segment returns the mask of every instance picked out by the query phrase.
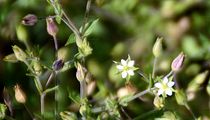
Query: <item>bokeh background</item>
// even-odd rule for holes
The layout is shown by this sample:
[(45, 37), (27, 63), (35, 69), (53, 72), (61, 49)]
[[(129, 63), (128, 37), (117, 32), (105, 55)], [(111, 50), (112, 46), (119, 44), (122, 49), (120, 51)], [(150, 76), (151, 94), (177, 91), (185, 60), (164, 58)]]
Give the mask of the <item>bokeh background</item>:
[[(123, 58), (126, 59), (129, 54), (141, 71), (148, 75), (151, 74), (153, 61), (154, 57), (152, 53), (152, 48), (157, 37), (163, 37), (163, 43), (164, 53), (158, 61), (157, 70), (157, 75), (166, 75), (170, 70), (171, 61), (182, 51), (186, 54), (186, 60), (182, 71), (177, 74), (177, 79), (180, 87), (186, 91), (193, 83), (192, 82), (198, 74), (207, 71), (207, 73), (193, 94), (195, 96), (188, 102), (196, 116), (202, 116), (206, 119), (210, 119), (210, 97), (206, 90), (209, 83), (210, 53), (210, 1), (208, 0), (92, 0), (92, 4), (90, 13), (89, 20), (93, 20), (99, 18), (99, 21), (95, 27), (92, 34), (88, 38), (90, 44), (93, 49), (93, 53), (87, 58), (87, 68), (93, 74), (93, 78), (97, 81), (97, 85), (96, 89), (91, 97), (101, 99), (103, 99), (111, 94), (116, 94), (119, 88), (124, 86), (124, 80), (114, 72), (114, 68), (113, 61), (118, 61)], [(26, 48), (21, 40), (19, 40), (16, 34), (16, 29), (21, 23), (21, 19), (29, 13), (35, 14), (40, 18), (36, 26), (28, 27), (23, 26), (22, 32), (33, 47), (40, 50), (41, 59), (46, 65), (51, 66), (54, 59), (53, 39), (47, 34), (45, 16), (54, 15), (53, 9), (46, 1), (40, 0), (0, 0), (0, 78), (1, 94), (4, 86), (11, 90), (11, 95), (14, 84), (20, 84), (27, 95), (27, 106), (33, 111), (39, 113), (39, 97), (32, 78), (26, 75), (27, 71), (27, 67), (21, 63), (10, 63), (3, 61), (4, 57), (12, 52), (12, 45), (17, 45), (24, 49)], [(57, 76), (62, 87), (59, 100), (60, 111), (69, 110), (72, 102), (68, 96), (68, 91), (72, 90), (79, 93), (79, 84), (75, 77), (76, 70), (73, 68)], [(74, 22), (78, 28), (82, 25), (85, 11), (86, 0), (60, 0), (63, 8)], [(136, 100), (129, 105), (125, 110), (133, 117), (140, 115), (154, 108), (152, 96), (147, 96), (142, 100)], [(67, 50), (67, 59), (71, 60), (77, 50), (77, 46), (73, 44), (63, 47), (72, 32), (62, 22), (59, 26), (58, 40), (60, 48)], [(167, 109), (176, 112), (182, 119), (187, 120), (193, 119), (190, 114), (183, 106), (178, 106), (173, 96), (167, 102)], [(14, 108), (16, 119), (26, 119), (29, 117), (23, 106), (14, 101)], [(139, 91), (146, 89), (147, 85), (139, 75), (135, 75), (131, 81)], [(53, 102), (53, 95), (49, 95), (46, 99), (47, 110), (50, 116), (53, 109), (51, 105)], [(0, 101), (3, 102), (2, 96)]]

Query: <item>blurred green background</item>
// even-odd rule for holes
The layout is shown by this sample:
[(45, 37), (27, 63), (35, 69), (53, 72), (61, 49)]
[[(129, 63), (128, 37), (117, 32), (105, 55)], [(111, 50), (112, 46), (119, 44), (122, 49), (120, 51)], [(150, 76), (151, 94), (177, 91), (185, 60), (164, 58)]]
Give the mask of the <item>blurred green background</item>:
[[(183, 70), (176, 75), (181, 88), (185, 90), (189, 88), (189, 83), (200, 73), (210, 70), (210, 26), (210, 0), (92, 0), (92, 4), (89, 19), (92, 20), (99, 18), (99, 21), (95, 27), (93, 32), (88, 38), (90, 44), (93, 49), (93, 53), (87, 58), (87, 68), (92, 73), (94, 78), (97, 82), (97, 87), (92, 97), (100, 100), (111, 94), (115, 94), (120, 87), (124, 86), (124, 81), (114, 71), (113, 60), (118, 61), (123, 58), (126, 59), (128, 54), (136, 61), (136, 66), (147, 75), (151, 74), (153, 61), (152, 48), (157, 37), (163, 37), (163, 41), (164, 53), (158, 62), (157, 71), (157, 75), (166, 75), (170, 70), (171, 61), (182, 51), (186, 54), (186, 59)], [(24, 27), (23, 33), (34, 48), (39, 48), (41, 59), (46, 65), (51, 66), (54, 59), (53, 39), (47, 34), (45, 18), (50, 15), (54, 15), (53, 9), (46, 1), (40, 0), (0, 0), (0, 79), (1, 93), (4, 86), (12, 90), (12, 88), (16, 83), (20, 84), (27, 95), (28, 101), (26, 103), (32, 111), (39, 113), (39, 97), (31, 77), (26, 76), (27, 68), (23, 63), (10, 63), (2, 61), (4, 57), (12, 52), (12, 45), (16, 44), (25, 49), (24, 43), (16, 37), (16, 29), (21, 23), (21, 19), (26, 15), (30, 13), (37, 15), (39, 19), (38, 23), (34, 26), (30, 27)], [(189, 103), (196, 116), (202, 116), (207, 119), (210, 119), (210, 98), (206, 90), (208, 84), (210, 73), (208, 72), (204, 79), (198, 86), (198, 90), (194, 91), (195, 97)], [(59, 101), (60, 111), (69, 110), (72, 102), (68, 96), (68, 91), (72, 90), (79, 93), (79, 84), (75, 77), (75, 69), (70, 70), (58, 75), (61, 87)], [(61, 0), (61, 4), (66, 12), (75, 23), (78, 28), (82, 25), (86, 4), (86, 0)], [(131, 116), (134, 117), (139, 115), (154, 108), (152, 104), (153, 100), (151, 96), (146, 96), (144, 102), (140, 100), (136, 100), (130, 104), (126, 109)], [(190, 113), (183, 107), (176, 104), (174, 97), (170, 97), (166, 109), (177, 112), (182, 119), (187, 120), (192, 119)], [(72, 32), (62, 22), (59, 26), (58, 40), (60, 48), (64, 46), (69, 36)], [(24, 107), (17, 103), (14, 103), (14, 108), (16, 119), (27, 119), (29, 116), (25, 111)], [(132, 78), (132, 82), (138, 89), (138, 91), (144, 90), (147, 86), (140, 76), (136, 75)], [(77, 49), (76, 45), (72, 44), (63, 48), (68, 50), (67, 59), (72, 59), (72, 56), (76, 53)], [(53, 109), (51, 105), (53, 101), (52, 102), (53, 94), (46, 97), (46, 104), (49, 117)], [(3, 97), (0, 101), (3, 102)]]

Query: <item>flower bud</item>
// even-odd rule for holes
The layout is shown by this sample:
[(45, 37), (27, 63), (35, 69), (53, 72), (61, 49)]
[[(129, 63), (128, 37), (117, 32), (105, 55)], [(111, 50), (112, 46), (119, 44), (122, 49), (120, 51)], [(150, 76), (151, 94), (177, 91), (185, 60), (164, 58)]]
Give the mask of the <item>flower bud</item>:
[(182, 91), (184, 90), (177, 90), (176, 94), (175, 92), (175, 97), (178, 104), (181, 105), (185, 105), (187, 102), (187, 98), (184, 92)]
[(210, 81), (209, 79), (208, 84), (206, 88), (206, 90), (209, 96), (210, 96)]
[(8, 62), (12, 62), (13, 63), (18, 62), (18, 61), (14, 53), (10, 54), (4, 57), (3, 60)]
[(157, 96), (154, 98), (153, 104), (154, 104), (156, 108), (160, 109), (164, 107), (164, 98)]
[(40, 63), (41, 62), (36, 62), (38, 61), (34, 62), (33, 67), (35, 71), (35, 72), (37, 75), (41, 75), (42, 71), (42, 67)]
[(176, 72), (180, 70), (184, 62), (185, 56), (183, 52), (181, 52), (173, 61), (171, 65), (171, 67), (172, 71)]
[(46, 20), (47, 26), (47, 30), (48, 34), (49, 34), (54, 37), (54, 35), (55, 37), (58, 32), (58, 28), (54, 21), (52, 17), (47, 17)]
[(162, 53), (162, 40), (164, 39), (160, 38), (157, 38), (157, 39), (153, 47), (153, 55), (157, 58), (158, 56), (159, 58)]
[(77, 68), (76, 77), (79, 81), (83, 81), (85, 78), (85, 73), (84, 69), (80, 63), (77, 63)]
[(21, 22), (23, 23), (21, 24), (28, 26), (32, 26), (36, 24), (38, 20), (37, 18), (38, 17), (33, 14), (29, 14), (27, 15), (23, 18)]
[(16, 57), (19, 61), (24, 61), (22, 62), (26, 61), (27, 56), (25, 52), (20, 48), (18, 46), (14, 45), (12, 48)]
[(22, 103), (24, 104), (26, 101), (26, 95), (25, 94), (18, 84), (17, 85), (16, 84), (14, 88), (15, 92), (15, 97), (17, 101), (17, 102)]
[(85, 57), (91, 54), (92, 53), (92, 49), (89, 44), (87, 40), (85, 39), (84, 39), (81, 44), (80, 47), (78, 44), (79, 50), (79, 52), (81, 57)]
[(63, 68), (64, 64), (64, 61), (61, 59), (56, 60), (53, 64), (53, 69), (57, 71)]

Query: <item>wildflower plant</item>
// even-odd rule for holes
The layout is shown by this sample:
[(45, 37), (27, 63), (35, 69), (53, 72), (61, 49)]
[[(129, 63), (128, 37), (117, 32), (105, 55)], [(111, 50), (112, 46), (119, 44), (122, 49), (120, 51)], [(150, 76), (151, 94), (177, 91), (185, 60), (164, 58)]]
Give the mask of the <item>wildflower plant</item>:
[[(99, 120), (110, 119), (114, 120), (127, 119), (138, 119), (142, 116), (130, 116), (128, 111), (130, 103), (136, 100), (136, 102), (146, 102), (142, 98), (144, 95), (149, 94), (148, 101), (153, 101), (154, 106), (157, 107), (151, 112), (162, 112), (162, 116), (157, 116), (157, 119), (178, 119), (177, 115), (166, 108), (165, 103), (170, 97), (175, 98), (178, 104), (186, 107), (188, 111), (192, 114), (193, 118), (197, 119), (193, 112), (188, 104), (187, 97), (182, 89), (178, 88), (178, 84), (176, 74), (180, 71), (183, 66), (185, 58), (185, 54), (182, 52), (171, 62), (171, 70), (165, 75), (158, 73), (156, 68), (159, 61), (164, 52), (162, 46), (163, 38), (157, 38), (152, 50), (154, 59), (152, 69), (148, 75), (142, 71), (140, 72), (136, 64), (137, 62), (128, 55), (127, 59), (121, 59), (119, 62), (113, 61), (118, 74), (124, 79), (126, 80), (124, 85), (116, 91), (110, 94), (109, 89), (112, 83), (107, 82), (107, 86), (105, 80), (95, 80), (94, 76), (88, 68), (87, 61), (89, 60), (86, 58), (94, 52), (88, 37), (99, 20), (98, 18), (92, 21), (88, 20), (89, 13), (92, 0), (87, 0), (83, 24), (78, 28), (62, 7), (59, 0), (46, 0), (54, 11), (54, 15), (51, 15), (44, 18), (46, 23), (46, 32), (53, 38), (54, 50), (53, 61), (50, 65), (46, 65), (37, 51), (30, 45), (30, 41), (27, 41), (26, 36), (21, 36), (22, 41), (26, 49), (21, 48), (17, 45), (12, 46), (13, 53), (10, 54), (4, 58), (5, 61), (10, 62), (15, 62), (19, 61), (27, 66), (27, 74), (33, 81), (38, 94), (37, 95), (40, 100), (38, 112), (31, 111), (27, 106), (27, 103), (29, 99), (26, 92), (20, 87), (19, 82), (14, 88), (15, 98), (17, 102), (24, 106), (31, 119), (50, 119), (75, 120), (79, 119), (84, 120), (92, 120), (96, 119)], [(68, 90), (69, 98), (71, 100), (71, 104), (64, 109), (60, 110), (59, 107), (59, 93), (62, 86), (57, 76), (72, 68), (74, 68), (74, 76), (78, 83), (79, 87), (79, 93), (75, 92), (76, 90), (72, 89)], [(5, 104), (0, 104), (1, 111), (0, 112), (0, 119), (11, 118), (5, 115), (8, 106), (10, 113), (13, 117), (12, 100), (11, 95), (5, 87), (3, 94)], [(64, 46), (59, 45), (59, 36), (58, 38), (59, 28), (61, 23), (64, 23), (72, 33), (70, 35)], [(78, 49), (71, 59), (67, 59), (60, 54), (62, 47), (65, 47), (73, 43)], [(39, 21), (39, 17), (33, 14), (29, 14), (22, 18), (22, 24), (28, 26), (35, 26)], [(46, 109), (46, 98), (50, 95), (54, 97), (52, 101), (54, 102), (53, 108), (53, 112)], [(145, 82), (144, 91), (133, 83), (132, 76), (140, 74), (138, 83)], [(204, 79), (195, 80), (194, 84), (201, 84), (203, 83), (208, 72), (206, 72), (200, 76)], [(152, 114), (150, 113), (143, 113), (144, 116)], [(194, 89), (189, 89), (189, 91), (197, 91)], [(98, 93), (93, 95), (95, 89)], [(143, 100), (142, 101), (137, 101), (138, 98)], [(47, 116), (50, 112), (51, 117)], [(101, 90), (104, 95), (101, 95)]]

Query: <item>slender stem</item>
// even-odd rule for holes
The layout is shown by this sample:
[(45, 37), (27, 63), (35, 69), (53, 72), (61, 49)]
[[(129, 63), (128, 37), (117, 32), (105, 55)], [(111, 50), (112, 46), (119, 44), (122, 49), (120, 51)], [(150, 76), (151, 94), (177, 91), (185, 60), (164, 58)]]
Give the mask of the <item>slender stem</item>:
[(195, 115), (192, 111), (188, 104), (186, 102), (185, 106), (192, 116), (193, 116), (194, 120), (198, 120), (197, 119)]
[(54, 75), (54, 72), (52, 72), (49, 77), (46, 83), (45, 88), (47, 88), (50, 83), (51, 82)]
[(123, 108), (122, 106), (121, 109), (121, 110), (125, 115), (128, 119), (128, 120), (132, 120), (132, 119), (126, 112)]
[(154, 59), (153, 66), (152, 77), (154, 80), (156, 70), (157, 58), (156, 56)]
[[(55, 90), (55, 109), (54, 113), (55, 111), (55, 116), (56, 120), (59, 118), (57, 118), (58, 114), (58, 92), (59, 91)], [(59, 82), (58, 84), (58, 79), (56, 79), (57, 70), (56, 72), (55, 70), (55, 86), (58, 86)]]
[(26, 110), (29, 114), (32, 119), (34, 119), (34, 117), (32, 113), (28, 108), (25, 103), (24, 106)]
[(138, 70), (138, 74), (144, 78), (143, 80), (148, 83), (149, 83), (149, 79), (142, 73), (139, 71)]
[(44, 119), (45, 106), (45, 95), (47, 94), (43, 93), (42, 93), (40, 98), (41, 106), (41, 114)]
[(83, 26), (82, 25), (83, 30), (82, 28), (82, 34), (84, 34), (86, 28), (85, 27), (86, 23), (87, 23), (90, 10), (90, 8), (92, 0), (88, 0), (86, 5), (86, 9), (84, 17)]
[(154, 88), (149, 88), (151, 89), (147, 89), (139, 93), (138, 93), (132, 97), (132, 98), (127, 101), (128, 102), (129, 102), (144, 95), (151, 91), (152, 90), (156, 89)]
[(177, 75), (174, 71), (173, 76), (173, 80), (174, 78), (176, 88), (179, 89), (179, 85), (177, 79)]
[(56, 52), (58, 49), (58, 45), (56, 36), (54, 34), (53, 38), (55, 47)]
[(67, 26), (69, 26), (69, 27), (74, 33), (78, 38), (82, 40), (82, 38), (79, 31), (71, 20), (66, 14), (64, 10), (63, 13), (63, 14), (67, 21), (68, 21), (68, 25), (67, 22), (63, 19), (62, 19)]
[(173, 73), (173, 71), (170, 71), (165, 77), (169, 78)]
[(150, 111), (145, 113), (144, 114), (137, 117), (132, 120), (141, 120), (142, 119), (143, 120), (147, 117), (158, 111), (158, 109), (154, 109)]
[(80, 82), (80, 98), (82, 99), (86, 97), (86, 89), (87, 91), (86, 87), (87, 87), (85, 82), (87, 81), (83, 80), (81, 81)]

